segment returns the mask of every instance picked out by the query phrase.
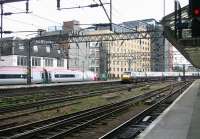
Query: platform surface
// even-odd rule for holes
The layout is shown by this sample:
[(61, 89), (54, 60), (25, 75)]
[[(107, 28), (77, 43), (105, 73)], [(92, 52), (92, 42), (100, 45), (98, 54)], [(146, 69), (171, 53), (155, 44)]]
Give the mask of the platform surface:
[(189, 88), (174, 101), (172, 105), (171, 105), (153, 122), (152, 123), (144, 132), (140, 134), (138, 138), (141, 139), (200, 139), (200, 80), (196, 80)]

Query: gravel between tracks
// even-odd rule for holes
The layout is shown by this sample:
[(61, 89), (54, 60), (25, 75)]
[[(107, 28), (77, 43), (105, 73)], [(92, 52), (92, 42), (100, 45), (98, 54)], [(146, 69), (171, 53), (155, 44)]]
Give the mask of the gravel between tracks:
[(88, 128), (86, 132), (83, 130), (77, 134), (73, 134), (73, 135), (69, 137), (65, 137), (64, 139), (97, 139), (108, 132), (109, 131), (113, 129), (129, 119), (140, 112), (150, 106), (145, 105), (141, 105), (136, 107), (132, 107), (125, 113), (124, 113), (117, 117), (115, 117), (105, 120), (105, 123), (103, 122), (98, 123), (97, 126), (94, 125)]
[[(59, 115), (67, 114), (79, 111), (84, 109), (88, 109), (88, 108), (100, 106), (106, 104), (115, 102), (121, 100), (129, 98), (139, 94), (146, 92), (150, 91), (151, 90), (138, 91), (142, 88), (135, 88), (137, 89), (133, 89), (130, 93), (126, 90), (118, 92), (113, 93), (105, 94), (101, 96), (97, 96), (88, 98), (85, 98), (77, 101), (81, 102), (70, 106), (66, 106), (61, 108), (44, 111), (37, 113), (36, 113), (22, 117), (17, 118), (8, 120), (4, 120), (6, 121), (0, 123), (0, 126), (11, 123), (16, 122), (18, 122), (15, 124), (23, 124), (40, 120), (42, 120), (56, 116), (61, 116)], [(168, 83), (165, 84), (163, 83), (161, 84), (152, 85), (151, 89), (152, 90), (163, 87), (164, 86), (168, 84)], [(109, 98), (109, 96), (113, 96), (114, 93), (114, 97)], [(88, 103), (89, 102), (91, 103)]]

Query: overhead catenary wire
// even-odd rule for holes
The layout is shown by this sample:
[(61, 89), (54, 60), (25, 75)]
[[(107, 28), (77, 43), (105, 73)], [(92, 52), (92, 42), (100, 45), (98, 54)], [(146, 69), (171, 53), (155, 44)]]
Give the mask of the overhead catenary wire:
[[(49, 21), (49, 22), (58, 24), (62, 25), (62, 24), (52, 19), (46, 18), (48, 17), (43, 17), (34, 13), (35, 12), (29, 12), (29, 14), (28, 15), (36, 17), (43, 20)], [(8, 5), (8, 7), (12, 8), (19, 11), (24, 11), (22, 9)]]
[(103, 5), (110, 4), (108, 3), (103, 3), (101, 4), (93, 4), (81, 6), (69, 7), (63, 8), (59, 8), (59, 10), (68, 10), (72, 9), (85, 8), (94, 8), (99, 7)]
[(10, 17), (5, 17), (5, 19), (16, 22), (26, 25), (32, 26), (36, 28), (41, 28), (41, 26), (38, 26), (34, 24), (26, 22), (20, 20), (14, 19), (8, 18)]
[[(32, 16), (34, 16), (41, 19), (54, 23), (62, 25), (63, 24), (59, 23), (58, 22), (48, 18), (40, 16), (36, 14), (32, 13), (29, 14)], [(93, 0), (95, 3), (96, 4), (86, 5), (90, 7), (102, 6), (102, 5)], [(134, 31), (134, 30), (128, 27), (117, 24), (112, 23), (115, 25), (128, 29), (132, 31)], [(10, 6), (10, 5), (7, 7), (13, 8), (17, 10), (21, 10), (19, 11), (23, 10), (16, 7)], [(14, 18), (13, 21), (18, 21), (16, 22), (26, 24), (25, 22), (15, 20)], [(36, 28), (37, 25), (30, 24), (28, 23), (27, 25), (35, 26)], [(110, 4), (108, 3), (102, 3), (105, 4)], [(13, 20), (11, 19), (10, 19), (8, 20)]]

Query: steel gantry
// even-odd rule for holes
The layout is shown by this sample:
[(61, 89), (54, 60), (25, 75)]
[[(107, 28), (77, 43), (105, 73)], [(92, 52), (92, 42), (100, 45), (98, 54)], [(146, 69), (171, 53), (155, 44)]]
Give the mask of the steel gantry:
[[(108, 41), (125, 40), (143, 39), (151, 39), (153, 35), (153, 38), (159, 38), (163, 37), (163, 32), (159, 31), (149, 30), (151, 31), (145, 31), (127, 32), (114, 32), (108, 33), (90, 34), (75, 34), (63, 33), (61, 32), (55, 35), (51, 35), (41, 36), (30, 39), (30, 41), (37, 44), (38, 43), (58, 43), (62, 42), (67, 43), (78, 43), (91, 42)], [(155, 34), (156, 32), (156, 36)]]

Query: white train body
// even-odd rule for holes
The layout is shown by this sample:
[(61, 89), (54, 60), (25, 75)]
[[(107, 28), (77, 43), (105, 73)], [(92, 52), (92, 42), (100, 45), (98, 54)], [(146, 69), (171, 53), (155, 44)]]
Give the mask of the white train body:
[[(124, 82), (133, 82), (149, 80), (154, 80), (171, 79), (175, 79), (179, 77), (182, 77), (183, 76), (183, 72), (124, 72), (121, 78), (121, 81)], [(200, 72), (185, 72), (185, 77), (196, 77), (196, 78), (200, 76)]]
[[(47, 69), (36, 67), (32, 67), (31, 72), (31, 79), (32, 83), (45, 83), (43, 82), (53, 83), (77, 81), (89, 81), (96, 80), (96, 75), (94, 72), (88, 71), (83, 71), (85, 72), (80, 71), (76, 71), (58, 68), (45, 68)], [(27, 82), (27, 69), (24, 67), (0, 67), (0, 85), (13, 84), (26, 84)]]

